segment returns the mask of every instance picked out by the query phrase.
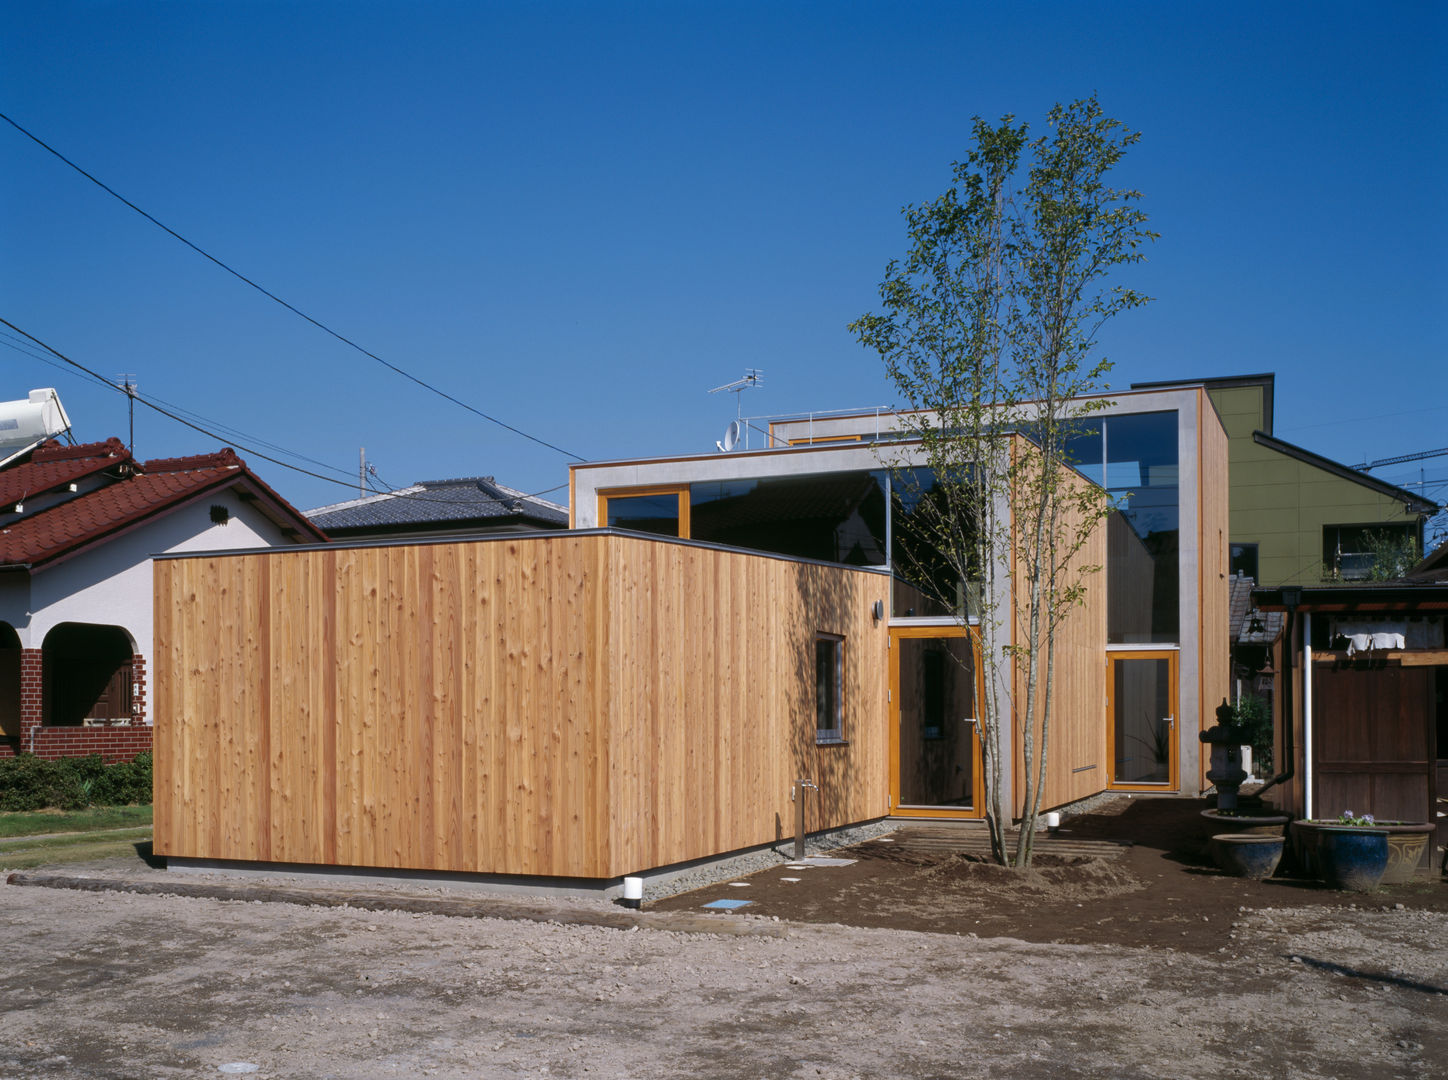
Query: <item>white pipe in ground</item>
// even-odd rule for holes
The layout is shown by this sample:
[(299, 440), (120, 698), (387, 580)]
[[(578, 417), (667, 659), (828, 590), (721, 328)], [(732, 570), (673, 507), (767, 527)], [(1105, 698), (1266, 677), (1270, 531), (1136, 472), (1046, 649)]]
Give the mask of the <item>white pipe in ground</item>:
[(623, 877), (623, 898), (624, 906), (636, 909), (640, 907), (643, 894), (643, 878), (635, 876)]

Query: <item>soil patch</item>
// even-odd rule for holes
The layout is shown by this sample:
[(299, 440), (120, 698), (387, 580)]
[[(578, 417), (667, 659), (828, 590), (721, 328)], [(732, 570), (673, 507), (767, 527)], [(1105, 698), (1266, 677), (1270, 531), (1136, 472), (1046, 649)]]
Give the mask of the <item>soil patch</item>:
[(836, 853), (858, 861), (846, 867), (773, 868), (742, 879), (748, 887), (721, 884), (650, 903), (651, 910), (697, 910), (713, 899), (750, 900), (741, 912), (786, 920), (1008, 938), (1040, 943), (1154, 945), (1198, 953), (1217, 953), (1227, 945), (1242, 910), (1256, 908), (1379, 909), (1448, 912), (1448, 886), (1433, 877), (1363, 895), (1340, 892), (1286, 871), (1265, 883), (1226, 876), (1213, 866), (1204, 853), (1210, 827), (1201, 818), (1202, 800), (1122, 797), (1065, 822), (1062, 839), (1118, 841), (1118, 854), (1100, 859), (1039, 853), (1030, 871), (1009, 870), (960, 852), (910, 849), (908, 825), (896, 836), (857, 844)]

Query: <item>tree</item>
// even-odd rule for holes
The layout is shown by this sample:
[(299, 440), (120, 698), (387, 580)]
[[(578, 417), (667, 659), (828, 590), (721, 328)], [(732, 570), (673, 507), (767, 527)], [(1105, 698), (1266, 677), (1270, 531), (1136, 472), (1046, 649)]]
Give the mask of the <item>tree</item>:
[[(913, 498), (904, 570), (960, 619), (978, 616), (979, 723), (986, 816), (994, 857), (1004, 865), (1028, 866), (1042, 794), (1054, 708), (1056, 631), (1085, 597), (1086, 577), (1098, 567), (1082, 566), (1079, 554), (1110, 508), (1106, 493), (1070, 470), (1072, 440), (1100, 402), (1080, 399), (1103, 389), (1109, 362), (1095, 355), (1098, 330), (1112, 316), (1147, 302), (1147, 296), (1107, 281), (1118, 267), (1143, 260), (1142, 246), (1152, 239), (1137, 191), (1108, 187), (1106, 177), (1140, 136), (1104, 115), (1095, 96), (1050, 110), (1049, 134), (1030, 140), (1028, 127), (1007, 116), (994, 126), (976, 117), (973, 148), (954, 168), (952, 187), (931, 202), (904, 207), (910, 245), (903, 261), (891, 260), (879, 290), (884, 312), (864, 315), (849, 326), (863, 345), (877, 350), (908, 408), (901, 421), (934, 480), (928, 497)], [(1007, 850), (1003, 775), (1011, 716), (1015, 716), (1024, 782), (1020, 833), (1014, 852)], [(1017, 670), (1023, 674), (1024, 700), (1012, 702), (1009, 687)], [(1008, 635), (1012, 616), (1024, 630), (1018, 641)], [(1029, 437), (1026, 450), (1012, 431)]]

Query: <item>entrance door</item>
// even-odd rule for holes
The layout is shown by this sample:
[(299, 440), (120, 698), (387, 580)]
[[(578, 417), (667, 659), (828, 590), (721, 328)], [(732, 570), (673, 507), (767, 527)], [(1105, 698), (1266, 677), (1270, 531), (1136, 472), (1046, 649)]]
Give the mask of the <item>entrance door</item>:
[(1175, 790), (1178, 785), (1177, 652), (1156, 650), (1108, 653), (1108, 743), (1113, 770), (1111, 788)]
[(891, 740), (891, 804), (893, 812), (906, 816), (977, 817), (983, 814), (977, 716), (977, 681), (973, 639), (966, 630), (941, 627), (910, 627), (891, 630), (892, 719)]

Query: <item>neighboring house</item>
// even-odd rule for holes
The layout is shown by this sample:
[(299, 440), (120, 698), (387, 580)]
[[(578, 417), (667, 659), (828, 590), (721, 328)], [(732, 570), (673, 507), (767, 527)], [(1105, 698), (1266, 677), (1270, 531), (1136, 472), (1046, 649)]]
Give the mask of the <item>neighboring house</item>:
[(1248, 695), (1256, 696), (1270, 703), (1273, 693), (1275, 670), (1273, 666), (1272, 647), (1283, 627), (1283, 617), (1280, 612), (1264, 611), (1253, 600), (1254, 581), (1239, 573), (1230, 579), (1229, 639), (1231, 643), (1233, 665), (1234, 699)]
[(278, 546), (327, 537), (253, 474), (233, 451), (138, 463), (118, 439), (71, 446), (48, 442), (0, 470), (0, 757), (23, 751), (46, 757), (99, 753), (111, 761), (151, 749), (152, 719), (147, 703), (147, 669), (153, 658), (152, 554), (189, 550)]
[(1145, 390), (1190, 385), (1205, 386), (1229, 438), (1231, 570), (1266, 586), (1289, 585), (1309, 586), (1328, 581), (1362, 580), (1373, 574), (1375, 548), (1411, 541), (1422, 555), (1425, 523), (1440, 507), (1423, 497), (1276, 437), (1273, 433), (1275, 375), (1259, 374), (1174, 382), (1134, 383), (1132, 389)]
[(1448, 746), (1448, 582), (1424, 580), (1259, 589), (1253, 599), (1263, 610), (1284, 613), (1287, 626), (1278, 646), (1277, 714), (1292, 721), (1279, 727), (1277, 751), (1282, 767), (1283, 808), (1302, 818), (1332, 818), (1348, 810), (1386, 820), (1435, 823), (1441, 842)]
[(1448, 583), (1448, 541), (1446, 541), (1423, 558), (1406, 576), (1407, 580), (1425, 583)]
[(419, 482), (395, 491), (374, 494), (308, 511), (307, 517), (334, 540), (467, 536), (567, 528), (568, 516), (566, 507), (497, 483), (492, 476)]
[[(869, 415), (776, 432), (786, 449), (576, 465), (571, 471), (572, 531), (329, 545), (284, 552), (162, 555), (157, 561), (157, 852), (171, 858), (609, 879), (776, 841), (793, 833), (795, 783), (804, 779), (808, 831), (895, 815), (981, 817), (976, 628), (938, 609), (899, 567), (902, 517), (933, 482), (894, 418)], [(1114, 395), (1102, 400), (1078, 446), (1082, 464), (1066, 483), (1105, 485), (1117, 510), (1091, 531), (1080, 563), (1103, 567), (1062, 629), (1044, 807), (1062, 806), (1102, 791), (1196, 793), (1205, 786), (1198, 733), (1229, 690), (1228, 620), (1226, 437), (1203, 389), (1199, 387)], [(1010, 741), (1020, 737), (1025, 669), (1003, 675)], [(1020, 810), (1020, 747), (1012, 742), (1005, 803)], [(1019, 597), (1020, 566), (992, 566), (999, 589)], [(1024, 434), (1002, 432), (1016, 455), (1035, 452)]]

